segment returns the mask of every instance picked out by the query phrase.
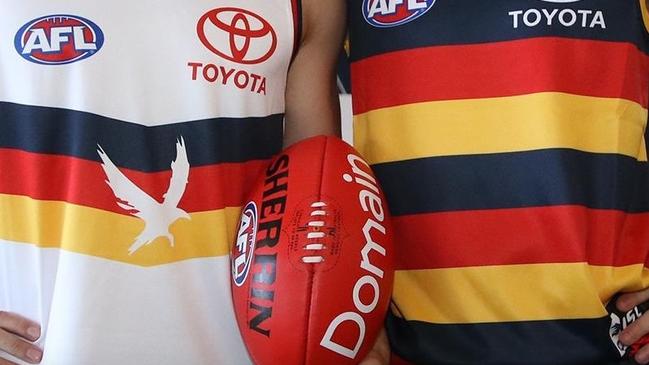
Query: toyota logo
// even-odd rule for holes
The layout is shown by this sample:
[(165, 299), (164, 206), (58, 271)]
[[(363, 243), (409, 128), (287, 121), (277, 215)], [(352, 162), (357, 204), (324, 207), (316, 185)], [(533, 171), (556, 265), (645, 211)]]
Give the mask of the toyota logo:
[(242, 64), (256, 64), (265, 61), (271, 57), (277, 47), (277, 36), (271, 25), (262, 17), (248, 10), (231, 7), (210, 10), (201, 17), (197, 24), (197, 33), (204, 46), (212, 52), (225, 59)]

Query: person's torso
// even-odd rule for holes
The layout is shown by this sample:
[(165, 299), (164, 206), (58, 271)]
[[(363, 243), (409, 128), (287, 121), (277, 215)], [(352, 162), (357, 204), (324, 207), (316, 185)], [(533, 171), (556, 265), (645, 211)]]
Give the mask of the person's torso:
[(291, 0), (256, 0), (243, 3), (229, 0), (185, 2), (163, 1), (61, 2), (0, 0), (0, 191), (0, 310), (15, 311), (43, 324), (43, 336), (39, 342), (45, 349), (43, 364), (244, 364), (250, 363), (234, 321), (230, 293), (228, 254), (240, 208), (251, 184), (266, 161), (282, 147), (285, 81), (294, 45), (296, 13)]
[(616, 349), (617, 335), (628, 319), (608, 315), (605, 305), (615, 293), (648, 287), (649, 277), (645, 264), (649, 253), (649, 174), (645, 141), (649, 90), (649, 43), (646, 2), (633, 0), (488, 0), (349, 0), (355, 147), (372, 163), (386, 193), (394, 219), (398, 245), (394, 306), (387, 325), (396, 354), (421, 364), (602, 364), (620, 357), (625, 348)]

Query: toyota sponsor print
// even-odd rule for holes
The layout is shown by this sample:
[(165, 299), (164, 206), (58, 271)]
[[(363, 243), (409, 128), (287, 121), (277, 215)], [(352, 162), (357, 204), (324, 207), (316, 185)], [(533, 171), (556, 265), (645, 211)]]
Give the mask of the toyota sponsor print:
[[(516, 29), (524, 27), (528, 28), (548, 26), (547, 27), (559, 26), (569, 28), (573, 27), (607, 29), (606, 21), (604, 12), (602, 10), (581, 8), (577, 9), (572, 8), (569, 4), (576, 3), (582, 0), (540, 0), (541, 3), (548, 3), (549, 6), (540, 6), (536, 8), (520, 9), (507, 12), (511, 19), (512, 28)], [(549, 4), (557, 4), (555, 8)]]
[(234, 87), (254, 93), (266, 95), (266, 76), (257, 74), (249, 70), (250, 66), (263, 63), (272, 57), (277, 48), (277, 35), (271, 24), (261, 16), (249, 10), (233, 7), (224, 7), (210, 10), (199, 18), (196, 28), (197, 36), (204, 47), (221, 59), (230, 62), (211, 62), (191, 61), (187, 63), (193, 81), (199, 80), (228, 87)]

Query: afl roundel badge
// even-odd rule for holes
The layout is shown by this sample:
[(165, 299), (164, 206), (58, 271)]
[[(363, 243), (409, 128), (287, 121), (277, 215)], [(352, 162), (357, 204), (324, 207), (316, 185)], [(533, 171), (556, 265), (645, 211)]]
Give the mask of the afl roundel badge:
[(219, 56), (227, 60), (242, 64), (257, 64), (265, 61), (271, 57), (277, 46), (277, 36), (273, 28), (268, 21), (255, 13), (248, 10), (231, 7), (210, 10), (199, 19), (197, 26), (197, 32), (200, 40), (207, 49)]
[(250, 201), (242, 211), (235, 245), (232, 251), (233, 255), (232, 259), (232, 277), (235, 285), (240, 286), (244, 283), (248, 275), (255, 249), (258, 217), (257, 212), (257, 207), (255, 202)]
[(44, 16), (30, 21), (21, 27), (15, 35), (14, 42), (16, 50), (24, 59), (38, 64), (51, 65), (60, 65), (79, 61), (92, 56), (100, 50), (104, 42), (104, 34), (97, 24), (83, 17), (72, 15), (57, 14)]
[(363, 0), (363, 7), (362, 11), (365, 19), (371, 26), (384, 28), (389, 27), (393, 27), (405, 24), (414, 20), (423, 15), (432, 8), (436, 0)]

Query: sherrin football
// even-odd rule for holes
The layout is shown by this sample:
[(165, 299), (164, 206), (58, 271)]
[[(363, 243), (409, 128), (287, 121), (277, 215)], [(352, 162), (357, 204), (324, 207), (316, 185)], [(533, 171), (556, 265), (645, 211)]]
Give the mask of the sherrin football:
[(302, 141), (284, 150), (269, 165), (253, 189), (250, 200), (243, 208), (235, 242), (231, 252), (233, 301), (238, 325), (252, 360), (258, 365), (307, 365), (358, 364), (371, 349), (380, 330), (389, 304), (393, 280), (393, 255), (392, 230), (384, 196), (368, 165), (353, 148), (338, 138), (319, 136)]

